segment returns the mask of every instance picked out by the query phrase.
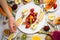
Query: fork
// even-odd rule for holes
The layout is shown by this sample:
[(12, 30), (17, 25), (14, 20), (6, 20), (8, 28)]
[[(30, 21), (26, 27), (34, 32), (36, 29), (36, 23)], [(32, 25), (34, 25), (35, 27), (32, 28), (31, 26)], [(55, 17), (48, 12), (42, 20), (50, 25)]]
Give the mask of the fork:
[(0, 17), (3, 21), (6, 20), (6, 17), (0, 14)]

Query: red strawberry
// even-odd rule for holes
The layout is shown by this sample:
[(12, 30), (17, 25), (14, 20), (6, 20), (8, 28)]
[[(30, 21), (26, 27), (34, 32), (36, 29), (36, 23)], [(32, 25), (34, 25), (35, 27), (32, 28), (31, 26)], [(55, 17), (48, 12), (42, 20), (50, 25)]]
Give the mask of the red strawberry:
[(53, 7), (55, 10), (57, 8), (57, 4), (54, 4)]
[(29, 28), (31, 26), (28, 24), (27, 23), (26, 28)]
[(29, 10), (31, 11), (29, 12), (34, 12), (34, 8), (33, 8)]

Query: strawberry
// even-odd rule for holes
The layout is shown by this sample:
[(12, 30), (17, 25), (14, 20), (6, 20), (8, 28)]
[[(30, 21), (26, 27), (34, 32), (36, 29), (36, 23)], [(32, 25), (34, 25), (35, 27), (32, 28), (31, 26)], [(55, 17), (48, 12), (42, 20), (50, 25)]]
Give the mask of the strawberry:
[(34, 12), (34, 8), (33, 8), (29, 10), (31, 11), (29, 12)]
[(31, 26), (28, 24), (27, 23), (26, 28), (29, 28)]
[(55, 10), (57, 8), (57, 4), (54, 4), (53, 7)]

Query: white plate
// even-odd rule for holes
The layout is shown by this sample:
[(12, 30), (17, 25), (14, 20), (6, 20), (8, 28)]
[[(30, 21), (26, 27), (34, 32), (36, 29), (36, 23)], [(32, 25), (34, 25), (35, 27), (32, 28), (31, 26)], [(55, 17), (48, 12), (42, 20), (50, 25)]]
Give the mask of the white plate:
[[(21, 7), (19, 9), (17, 12), (16, 16), (16, 20), (21, 17), (23, 9), (27, 8), (27, 9), (31, 10), (29, 9), (34, 8), (35, 12), (39, 12), (37, 13), (40, 14), (40, 10), (41, 8), (33, 3), (28, 3), (28, 4)], [(35, 30), (31, 30), (31, 28), (27, 29), (26, 29), (24, 25), (20, 25), (19, 28), (22, 32), (29, 34), (32, 34), (37, 32), (44, 26), (45, 22), (45, 15), (43, 19)]]
[[(48, 12), (55, 12), (58, 8), (58, 3), (60, 3), (56, 0), (57, 8), (55, 10), (53, 7), (50, 9), (46, 11)], [(47, 4), (43, 4), (45, 8), (45, 6)]]

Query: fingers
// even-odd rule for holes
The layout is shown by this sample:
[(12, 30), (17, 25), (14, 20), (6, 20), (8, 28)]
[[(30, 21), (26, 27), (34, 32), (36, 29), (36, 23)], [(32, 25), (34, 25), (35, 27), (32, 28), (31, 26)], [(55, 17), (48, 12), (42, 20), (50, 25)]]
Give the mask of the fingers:
[(10, 25), (10, 30), (13, 34), (14, 33), (16, 32), (17, 26), (16, 27), (15, 23), (11, 24)]

